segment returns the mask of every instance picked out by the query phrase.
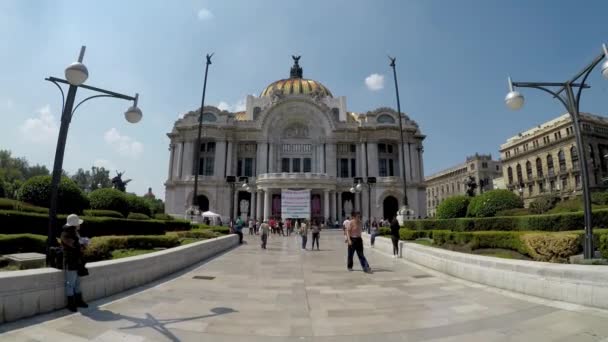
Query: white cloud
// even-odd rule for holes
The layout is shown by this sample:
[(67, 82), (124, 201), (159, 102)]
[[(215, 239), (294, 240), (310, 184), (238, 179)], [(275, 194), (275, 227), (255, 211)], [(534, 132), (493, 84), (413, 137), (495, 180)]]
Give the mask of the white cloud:
[(246, 99), (242, 99), (233, 104), (230, 104), (224, 101), (221, 101), (217, 106), (220, 110), (224, 110), (232, 112), (238, 112), (245, 111), (246, 107)]
[(199, 20), (204, 21), (213, 19), (214, 17), (213, 13), (209, 10), (205, 8), (203, 8), (198, 11), (197, 16)]
[(104, 133), (104, 139), (106, 143), (113, 147), (121, 156), (136, 158), (140, 156), (143, 151), (143, 144), (140, 142), (128, 136), (121, 135), (116, 128), (112, 128)]
[(378, 91), (384, 88), (384, 75), (382, 75), (374, 73), (365, 78), (365, 83), (368, 89), (372, 91)]
[(110, 161), (106, 159), (96, 159), (93, 164), (93, 166), (98, 167), (102, 167), (107, 170), (112, 171), (116, 169), (115, 165)]
[(37, 143), (51, 143), (57, 138), (58, 132), (58, 126), (50, 110), (50, 106), (46, 105), (37, 111), (39, 117), (27, 119), (19, 128), (24, 139), (30, 142)]

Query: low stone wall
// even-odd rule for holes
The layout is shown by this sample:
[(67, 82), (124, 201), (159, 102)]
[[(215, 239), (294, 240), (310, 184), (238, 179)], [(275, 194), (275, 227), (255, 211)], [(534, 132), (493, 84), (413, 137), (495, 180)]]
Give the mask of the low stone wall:
[[(216, 255), (237, 245), (239, 238), (235, 235), (230, 235), (151, 253), (122, 259), (96, 262), (86, 264), (91, 275), (81, 278), (81, 288), (85, 300), (94, 300), (110, 296), (135, 287), (140, 286), (168, 275)], [(5, 272), (0, 272), (0, 322), (7, 322), (66, 307), (66, 302), (63, 271), (51, 268)]]
[[(601, 308), (608, 309), (608, 268), (603, 266), (559, 264), (521, 260), (513, 260), (462, 253), (400, 241), (402, 258), (415, 263), (452, 276), (478, 283), (502, 289), (542, 298)], [(392, 247), (390, 238), (376, 237), (375, 248), (384, 253), (392, 254)], [(365, 239), (366, 246), (369, 246), (369, 235)]]

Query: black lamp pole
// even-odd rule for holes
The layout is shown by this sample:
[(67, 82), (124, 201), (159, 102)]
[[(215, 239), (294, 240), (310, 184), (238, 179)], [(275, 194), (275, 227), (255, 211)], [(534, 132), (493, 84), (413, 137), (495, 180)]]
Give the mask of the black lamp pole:
[[(44, 80), (54, 83), (60, 91), (62, 96), (62, 115), (53, 167), (50, 194), (49, 220), (47, 236), (47, 266), (49, 263), (49, 248), (57, 245), (56, 237), (55, 233), (57, 229), (58, 189), (62, 173), (62, 169), (65, 149), (70, 122), (75, 112), (79, 106), (90, 99), (104, 97), (109, 97), (122, 99), (134, 102), (134, 105), (125, 113), (126, 117), (132, 111), (139, 111), (139, 118), (134, 123), (141, 119), (141, 111), (137, 108), (138, 94), (134, 97), (82, 84), (72, 84), (66, 80), (54, 77), (48, 77)], [(81, 101), (74, 107), (76, 95), (78, 88), (84, 88), (101, 94), (90, 96)], [(82, 63), (86, 47), (82, 45), (77, 63)], [(65, 97), (63, 89), (59, 83), (69, 85), (67, 97)], [(87, 74), (86, 67), (82, 66)]]
[[(591, 87), (585, 83), (592, 70), (605, 58), (608, 58), (608, 51), (604, 44), (604, 51), (572, 78), (564, 82), (511, 82), (509, 77), (510, 92), (505, 100), (511, 109), (519, 109), (523, 104), (523, 96), (514, 90), (515, 87), (524, 88), (534, 88), (547, 92), (563, 104), (567, 111), (570, 115), (574, 132), (581, 173), (582, 183), (582, 189), (584, 204), (584, 223), (585, 227), (584, 246), (584, 259), (592, 259), (594, 255), (593, 238), (592, 213), (590, 187), (589, 179), (588, 166), (586, 161), (587, 155), (580, 127), (580, 100), (583, 89)], [(602, 70), (604, 77), (608, 77), (608, 61), (605, 61)], [(577, 95), (574, 94), (574, 89), (577, 89)], [(565, 95), (560, 94), (565, 91)], [(580, 83), (576, 83), (581, 79)]]
[(196, 147), (197, 151), (196, 153), (195, 168), (194, 189), (193, 193), (192, 202), (191, 215), (193, 215), (195, 210), (199, 209), (198, 206), (198, 178), (200, 170), (199, 171), (200, 165), (201, 135), (203, 119), (204, 107), (206, 90), (208, 69), (211, 61), (212, 54), (206, 54), (206, 64), (204, 80), (204, 84), (201, 103), (198, 126), (198, 131)]
[(397, 108), (399, 119), (399, 124), (401, 144), (401, 159), (402, 163), (401, 164), (403, 179), (403, 203), (406, 208), (408, 206), (407, 189), (406, 179), (405, 162), (404, 143), (403, 130), (402, 117), (400, 107), (400, 102), (398, 86), (397, 78), (396, 73), (396, 64), (395, 66), (396, 57), (389, 57), (390, 61), (390, 66), (392, 67), (393, 71), (397, 103)]

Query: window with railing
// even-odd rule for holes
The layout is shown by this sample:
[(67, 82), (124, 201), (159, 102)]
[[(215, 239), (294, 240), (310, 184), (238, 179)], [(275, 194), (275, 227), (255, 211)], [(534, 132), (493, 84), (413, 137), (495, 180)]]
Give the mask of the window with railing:
[(571, 160), (573, 168), (573, 169), (578, 170), (579, 168), (579, 162), (578, 151), (576, 147), (575, 146), (571, 146), (570, 151)]
[(537, 158), (536, 161), (536, 167), (537, 177), (542, 178), (544, 176), (543, 173), (542, 161), (541, 158)]
[(560, 150), (558, 153), (558, 158), (559, 168), (560, 172), (565, 172), (566, 170), (566, 159), (563, 150)]
[(199, 175), (212, 176), (214, 173), (214, 169), (215, 149), (216, 145), (215, 142), (205, 142), (200, 144), (200, 155), (198, 173)]
[(547, 157), (547, 163), (548, 173), (549, 177), (551, 177), (555, 175), (554, 168), (553, 160), (552, 155), (549, 154)]
[(509, 185), (513, 184), (513, 174), (512, 167), (509, 166), (507, 170), (508, 179), (508, 183)]
[(532, 180), (533, 176), (532, 165), (530, 161), (527, 161), (526, 164), (526, 172), (527, 178), (528, 180)]
[(517, 164), (516, 169), (517, 176), (517, 180), (518, 184), (522, 184), (523, 183), (523, 179), (522, 168), (520, 164)]

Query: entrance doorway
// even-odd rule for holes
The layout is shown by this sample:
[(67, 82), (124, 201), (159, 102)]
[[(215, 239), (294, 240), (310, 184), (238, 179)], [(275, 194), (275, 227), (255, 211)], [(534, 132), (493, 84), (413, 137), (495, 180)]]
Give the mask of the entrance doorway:
[(397, 215), (398, 207), (398, 200), (394, 197), (392, 196), (388, 196), (384, 199), (383, 204), (383, 213), (384, 219), (391, 219)]
[(198, 195), (197, 197), (197, 201), (199, 209), (202, 212), (209, 211), (209, 202), (208, 198), (204, 195)]
[(245, 221), (251, 216), (252, 207), (251, 209), (251, 193), (243, 191), (239, 191), (238, 193), (237, 212), (237, 216), (241, 218), (244, 222)]
[(342, 208), (342, 212), (341, 214), (343, 218), (348, 217), (352, 217), (353, 212), (356, 210), (354, 204), (355, 206), (355, 201), (354, 194), (349, 192), (342, 192), (341, 197)]

